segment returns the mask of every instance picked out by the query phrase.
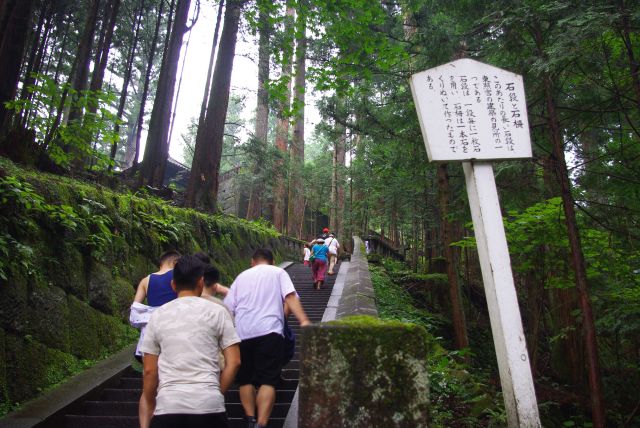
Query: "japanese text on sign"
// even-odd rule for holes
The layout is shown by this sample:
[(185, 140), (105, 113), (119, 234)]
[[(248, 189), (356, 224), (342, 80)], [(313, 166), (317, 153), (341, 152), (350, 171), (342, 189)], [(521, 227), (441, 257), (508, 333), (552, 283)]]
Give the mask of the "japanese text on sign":
[(483, 159), (522, 158), (531, 156), (531, 150), (523, 85), (521, 76), (469, 59), (462, 59), (412, 76), (411, 83), (421, 125), (430, 160), (460, 160)]

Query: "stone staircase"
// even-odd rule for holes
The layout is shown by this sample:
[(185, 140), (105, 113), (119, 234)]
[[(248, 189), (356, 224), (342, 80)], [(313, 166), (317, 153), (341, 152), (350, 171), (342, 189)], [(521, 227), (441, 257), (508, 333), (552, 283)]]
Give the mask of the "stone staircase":
[[(89, 395), (88, 399), (71, 407), (68, 413), (64, 415), (64, 426), (68, 428), (138, 428), (138, 406), (142, 385), (142, 374), (130, 367), (123, 371), (119, 379), (101, 390)], [(295, 286), (305, 310), (311, 321), (315, 323), (321, 321), (337, 275), (327, 276), (324, 287), (320, 290), (314, 290), (310, 268), (297, 263), (286, 268)], [(291, 328), (296, 334), (297, 339), (295, 355), (283, 370), (281, 383), (277, 389), (276, 403), (272, 412), (269, 427), (279, 428), (283, 426), (298, 384), (300, 363), (299, 358), (300, 325), (293, 315), (289, 319)], [(240, 402), (238, 389), (235, 384), (225, 395), (227, 414), (231, 428), (244, 427), (244, 413)], [(339, 263), (336, 267), (336, 274), (339, 268)]]

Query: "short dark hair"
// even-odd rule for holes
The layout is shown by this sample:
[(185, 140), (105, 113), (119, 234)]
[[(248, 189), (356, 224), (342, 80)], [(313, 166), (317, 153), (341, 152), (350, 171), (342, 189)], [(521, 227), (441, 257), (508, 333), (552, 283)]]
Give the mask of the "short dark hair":
[(161, 266), (166, 263), (173, 262), (177, 261), (181, 256), (181, 255), (178, 251), (174, 250), (170, 250), (165, 252), (159, 257), (159, 266)]
[(273, 264), (273, 254), (271, 250), (266, 248), (260, 248), (256, 250), (255, 251), (252, 257), (253, 260), (261, 260), (266, 261), (270, 264)]
[(181, 257), (180, 257), (175, 266), (173, 272), (173, 280), (178, 291), (183, 290), (192, 290), (196, 289), (199, 279), (203, 277), (205, 265), (201, 260), (194, 256), (190, 255), (186, 255)]
[(192, 255), (197, 258), (203, 263), (206, 265), (208, 265), (211, 263), (211, 259), (209, 255), (203, 252), (198, 252)]
[(205, 268), (204, 273), (204, 279), (205, 285), (206, 287), (210, 287), (218, 282), (219, 282), (220, 274), (219, 270), (215, 267), (213, 266), (209, 266)]

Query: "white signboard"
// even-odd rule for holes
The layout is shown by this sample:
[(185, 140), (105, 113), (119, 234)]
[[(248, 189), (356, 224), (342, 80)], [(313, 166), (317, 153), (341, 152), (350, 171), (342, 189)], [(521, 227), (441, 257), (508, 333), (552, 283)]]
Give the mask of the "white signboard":
[(429, 159), (433, 161), (462, 161), (478, 250), (508, 421), (509, 428), (537, 428), (541, 426), (527, 349), (511, 267), (510, 260), (491, 160), (532, 157), (522, 76), (469, 59), (462, 59), (413, 75), (411, 79), (411, 86)]
[(499, 159), (528, 158), (532, 156), (523, 80), (521, 76), (471, 59), (461, 59), (412, 75), (410, 82), (423, 136), (430, 161), (492, 160)]

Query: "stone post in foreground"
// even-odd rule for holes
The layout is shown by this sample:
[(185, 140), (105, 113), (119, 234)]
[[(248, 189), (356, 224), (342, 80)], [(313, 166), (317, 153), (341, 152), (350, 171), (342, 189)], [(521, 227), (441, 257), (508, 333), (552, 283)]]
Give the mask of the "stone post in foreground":
[(426, 363), (428, 344), (428, 333), (421, 326), (393, 321), (383, 321), (367, 316), (356, 316), (326, 323), (313, 325), (303, 329), (302, 335), (299, 412), (299, 426), (307, 428), (324, 427), (426, 427), (429, 409), (429, 385)]

